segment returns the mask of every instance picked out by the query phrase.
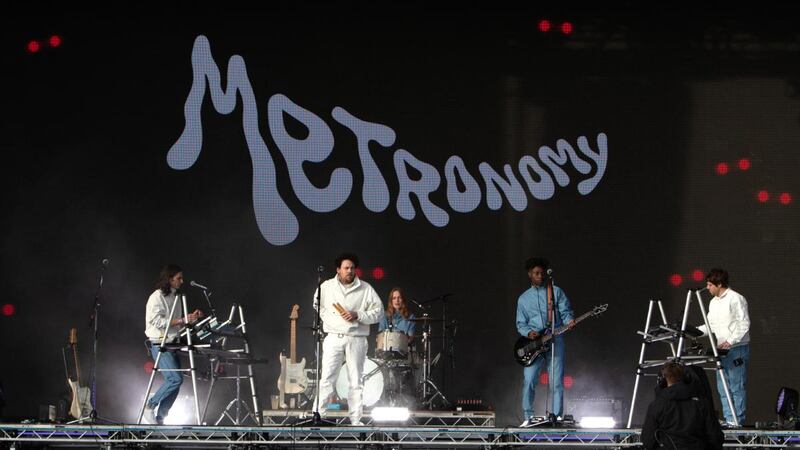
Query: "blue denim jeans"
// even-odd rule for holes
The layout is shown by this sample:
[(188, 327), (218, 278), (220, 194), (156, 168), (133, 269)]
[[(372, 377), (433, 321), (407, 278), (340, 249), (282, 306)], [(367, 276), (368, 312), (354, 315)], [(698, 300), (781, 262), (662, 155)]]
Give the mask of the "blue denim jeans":
[[(744, 423), (746, 408), (746, 396), (747, 370), (749, 363), (749, 344), (736, 347), (730, 349), (727, 355), (721, 358), (721, 362), (731, 395), (731, 399), (733, 403), (738, 421), (740, 425)], [(717, 373), (717, 386), (722, 406), (722, 410), (725, 420), (730, 423), (733, 423), (733, 415), (728, 405), (726, 396), (722, 382), (719, 370)]]
[[(162, 419), (166, 417), (170, 409), (178, 396), (183, 379), (182, 372), (170, 371), (160, 371), (164, 378), (164, 382), (153, 396), (148, 400), (148, 407), (153, 408), (158, 408), (156, 412), (157, 418)], [(158, 365), (158, 369), (180, 369), (180, 360), (176, 353), (172, 352), (162, 352)], [(157, 358), (159, 353), (159, 345), (151, 345), (151, 352), (154, 362)]]
[[(534, 409), (535, 391), (539, 381), (539, 375), (543, 367), (549, 367), (551, 356), (550, 351), (538, 357), (532, 365), (524, 368), (524, 379), (522, 393), (522, 408), (525, 419), (534, 415)], [(548, 382), (553, 384), (554, 391), (553, 408), (551, 412), (558, 416), (563, 416), (563, 397), (564, 385), (563, 387), (565, 347), (563, 338), (555, 338), (555, 358), (553, 370), (548, 372)], [(546, 408), (550, 407), (549, 403)]]

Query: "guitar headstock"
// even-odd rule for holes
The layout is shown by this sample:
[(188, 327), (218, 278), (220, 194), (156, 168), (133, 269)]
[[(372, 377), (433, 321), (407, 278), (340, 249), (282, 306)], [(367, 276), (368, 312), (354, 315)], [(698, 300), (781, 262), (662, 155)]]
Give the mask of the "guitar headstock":
[(607, 310), (608, 306), (607, 302), (606, 304), (600, 305), (598, 305), (593, 308), (592, 315), (596, 316), (601, 314)]
[(298, 315), (299, 310), (299, 306), (300, 305), (296, 304), (294, 305), (293, 306), (289, 317), (291, 320), (295, 320), (299, 318), (299, 313)]
[(71, 328), (69, 334), (69, 344), (72, 345), (76, 345), (78, 341), (77, 338), (77, 329), (75, 328)]

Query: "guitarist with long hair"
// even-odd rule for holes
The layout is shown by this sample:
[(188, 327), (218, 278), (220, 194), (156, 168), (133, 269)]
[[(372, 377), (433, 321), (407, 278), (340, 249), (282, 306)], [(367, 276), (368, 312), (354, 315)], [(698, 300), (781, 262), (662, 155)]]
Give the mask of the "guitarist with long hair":
[[(520, 295), (517, 302), (516, 325), (519, 335), (535, 340), (550, 329), (554, 319), (556, 328), (566, 324), (571, 327), (575, 324), (573, 312), (568, 298), (562, 289), (548, 281), (547, 273), (549, 268), (549, 263), (545, 258), (533, 257), (526, 260), (525, 269), (532, 285)], [(543, 367), (549, 366), (551, 356), (549, 351), (524, 368), (524, 381), (522, 391), (522, 408), (525, 420), (519, 427), (526, 427), (532, 424), (531, 419), (534, 415), (534, 407), (535, 391), (540, 373)], [(563, 416), (563, 394), (564, 360), (565, 356), (564, 335), (554, 338), (551, 344), (555, 352), (554, 365), (549, 383), (553, 383), (553, 414), (559, 417)]]

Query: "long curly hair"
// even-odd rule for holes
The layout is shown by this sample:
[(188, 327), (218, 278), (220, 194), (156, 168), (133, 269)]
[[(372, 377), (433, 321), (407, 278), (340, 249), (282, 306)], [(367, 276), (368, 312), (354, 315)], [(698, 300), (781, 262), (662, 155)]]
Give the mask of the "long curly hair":
[(388, 298), (388, 303), (386, 309), (386, 316), (390, 318), (394, 315), (395, 311), (396, 311), (392, 303), (392, 297), (395, 292), (399, 292), (401, 301), (401, 306), (398, 311), (402, 317), (407, 319), (409, 315), (408, 307), (405, 300), (405, 296), (401, 288), (397, 287), (393, 287), (389, 293)]

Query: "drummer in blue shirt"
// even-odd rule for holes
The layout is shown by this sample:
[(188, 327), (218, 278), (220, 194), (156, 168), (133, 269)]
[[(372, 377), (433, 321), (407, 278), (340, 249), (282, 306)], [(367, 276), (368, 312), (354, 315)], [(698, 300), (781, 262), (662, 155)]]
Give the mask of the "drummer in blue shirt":
[(413, 340), (415, 333), (415, 322), (408, 320), (414, 318), (413, 314), (409, 312), (402, 290), (396, 287), (390, 291), (385, 314), (380, 317), (378, 332), (380, 333), (386, 330), (403, 332), (408, 338), (409, 343)]

